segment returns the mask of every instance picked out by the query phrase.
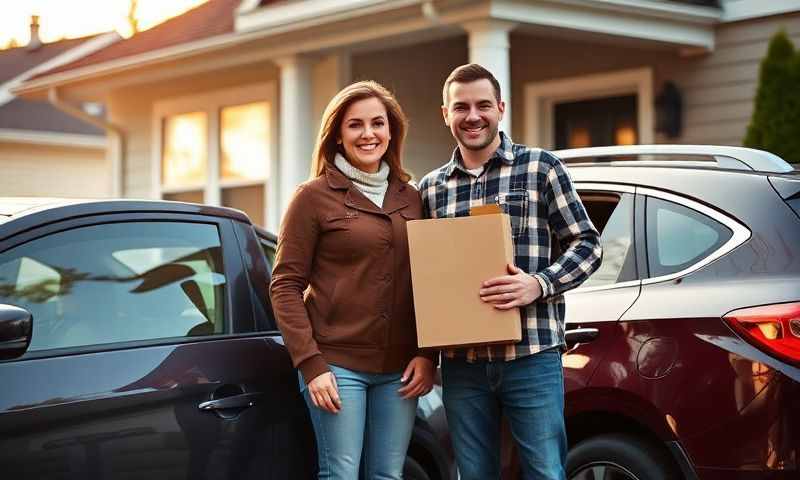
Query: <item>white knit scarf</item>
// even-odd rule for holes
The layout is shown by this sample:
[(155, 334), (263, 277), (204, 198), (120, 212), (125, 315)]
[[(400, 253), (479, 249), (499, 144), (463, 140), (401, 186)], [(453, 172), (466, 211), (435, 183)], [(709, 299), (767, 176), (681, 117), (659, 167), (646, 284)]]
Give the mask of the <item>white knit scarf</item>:
[(380, 208), (382, 207), (384, 197), (388, 187), (388, 177), (390, 172), (390, 168), (386, 162), (382, 161), (377, 173), (369, 173), (361, 171), (348, 162), (346, 158), (338, 152), (335, 157), (335, 165), (365, 196)]

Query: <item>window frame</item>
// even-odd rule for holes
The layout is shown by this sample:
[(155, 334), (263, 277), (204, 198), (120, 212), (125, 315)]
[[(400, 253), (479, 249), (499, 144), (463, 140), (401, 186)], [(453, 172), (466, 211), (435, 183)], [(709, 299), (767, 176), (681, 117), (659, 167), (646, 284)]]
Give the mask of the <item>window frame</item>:
[(175, 337), (129, 341), (34, 351), (8, 361), (14, 362), (35, 359), (153, 346), (174, 345), (211, 341), (241, 336), (241, 332), (246, 334), (252, 331), (252, 307), (249, 293), (251, 288), (244, 275), (244, 267), (233, 225), (234, 220), (226, 218), (185, 213), (171, 213), (165, 212), (151, 213), (129, 212), (100, 214), (49, 223), (21, 233), (1, 243), (0, 254), (5, 253), (24, 244), (51, 235), (80, 228), (115, 223), (150, 222), (196, 223), (216, 226), (219, 232), (223, 261), (223, 268), (226, 279), (224, 319), (224, 333), (203, 336), (187, 337)]
[(637, 219), (639, 216), (639, 205), (637, 201), (638, 197), (637, 193), (638, 187), (629, 185), (605, 183), (579, 182), (575, 182), (575, 187), (579, 194), (593, 192), (604, 193), (629, 194), (633, 196), (633, 216), (632, 221), (633, 229), (632, 248), (634, 248), (634, 252), (636, 275), (636, 279), (626, 281), (588, 287), (580, 286), (573, 290), (576, 292), (591, 292), (631, 287), (638, 287), (641, 283), (642, 276), (639, 251), (642, 249), (639, 242), (640, 234), (640, 225)]
[[(268, 205), (279, 205), (278, 190), (270, 187), (278, 182), (275, 176), (278, 156), (278, 120), (276, 115), (278, 95), (276, 82), (254, 83), (226, 89), (215, 90), (198, 94), (170, 98), (154, 102), (152, 118), (151, 173), (151, 198), (163, 200), (164, 194), (202, 191), (204, 204), (222, 206), (222, 191), (227, 188), (234, 188), (248, 186), (260, 186), (264, 189), (263, 210), (263, 217), (267, 223), (269, 218)], [(268, 147), (268, 178), (254, 180), (224, 180), (220, 179), (222, 158), (221, 149), (221, 112), (223, 108), (241, 105), (255, 102), (267, 102), (269, 111), (268, 126), (271, 141)], [(162, 184), (164, 125), (164, 120), (169, 116), (203, 111), (207, 116), (207, 177), (204, 185), (164, 188)]]

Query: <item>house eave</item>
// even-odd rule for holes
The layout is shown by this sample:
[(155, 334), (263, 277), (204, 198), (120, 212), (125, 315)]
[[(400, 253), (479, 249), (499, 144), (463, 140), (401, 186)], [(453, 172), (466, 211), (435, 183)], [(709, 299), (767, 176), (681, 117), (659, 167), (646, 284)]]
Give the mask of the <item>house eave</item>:
[[(646, 0), (549, 0), (538, 2), (525, 2), (517, 0), (470, 0), (455, 2), (420, 0), (342, 0), (333, 4), (320, 0), (280, 3), (240, 13), (235, 21), (237, 31), (204, 39), (36, 78), (15, 87), (12, 91), (16, 95), (34, 97), (53, 87), (57, 87), (213, 52), (256, 41), (368, 15), (375, 20), (361, 32), (337, 32), (318, 39), (268, 47), (264, 53), (279, 55), (313, 52), (315, 48), (351, 47), (353, 43), (383, 36), (412, 33), (431, 28), (456, 28), (465, 21), (493, 19), (538, 26), (544, 26), (650, 40), (685, 48), (714, 50), (714, 25), (719, 22), (721, 13), (718, 9)], [(405, 9), (419, 5), (418, 13), (402, 22), (382, 25), (381, 16), (375, 14)]]
[(19, 129), (6, 129), (0, 128), (0, 142), (7, 143), (17, 143), (33, 145), (76, 148), (102, 150), (106, 148), (107, 142), (104, 136), (45, 131), (38, 131)]

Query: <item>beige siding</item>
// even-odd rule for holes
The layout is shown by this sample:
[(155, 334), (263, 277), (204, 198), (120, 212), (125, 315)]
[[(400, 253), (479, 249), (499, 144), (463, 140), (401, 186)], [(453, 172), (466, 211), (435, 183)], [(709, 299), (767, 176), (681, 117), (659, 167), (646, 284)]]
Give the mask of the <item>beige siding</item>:
[(103, 149), (74, 148), (26, 144), (0, 143), (0, 196), (40, 196), (94, 198), (110, 196), (110, 176), (105, 157), (105, 153)]
[(644, 43), (635, 47), (625, 44), (616, 45), (612, 42), (590, 43), (577, 39), (573, 40), (548, 38), (516, 33), (511, 36), (513, 130), (515, 138), (522, 139), (526, 127), (524, 89), (527, 83), (642, 67), (651, 67), (654, 73), (654, 91), (657, 96), (666, 81), (676, 82), (682, 94), (684, 106), (683, 129), (680, 137), (671, 139), (657, 133), (656, 141), (660, 143), (697, 143), (741, 145), (752, 111), (758, 80), (760, 62), (765, 54), (771, 36), (781, 28), (785, 29), (797, 46), (800, 46), (800, 13), (724, 24), (718, 27), (715, 50), (709, 54), (685, 58), (676, 52)]
[(796, 45), (800, 47), (800, 14), (790, 14), (724, 24), (717, 28), (715, 52), (702, 57), (685, 59), (675, 64), (672, 77), (684, 94), (684, 133), (678, 141), (684, 143), (707, 143), (741, 145), (751, 116), (757, 87), (760, 63), (766, 52), (770, 38), (781, 28), (785, 29)]
[(442, 84), (452, 69), (468, 61), (466, 36), (452, 39), (443, 40), (355, 56), (352, 61), (353, 80), (373, 79), (379, 82), (394, 92), (409, 119), (410, 124), (406, 147), (405, 160), (406, 166), (417, 180), (433, 169), (448, 161), (455, 143), (443, 121), (440, 107), (442, 103)]
[(270, 81), (277, 81), (278, 70), (271, 62), (252, 64), (245, 68), (238, 68), (180, 78), (170, 81), (125, 88), (113, 92), (107, 101), (110, 119), (114, 123), (121, 126), (125, 133), (124, 185), (122, 194), (126, 197), (149, 198), (153, 196), (152, 185), (152, 157), (154, 137), (153, 127), (153, 106), (156, 101), (177, 97), (184, 97), (191, 94), (201, 95), (206, 92), (254, 83)]

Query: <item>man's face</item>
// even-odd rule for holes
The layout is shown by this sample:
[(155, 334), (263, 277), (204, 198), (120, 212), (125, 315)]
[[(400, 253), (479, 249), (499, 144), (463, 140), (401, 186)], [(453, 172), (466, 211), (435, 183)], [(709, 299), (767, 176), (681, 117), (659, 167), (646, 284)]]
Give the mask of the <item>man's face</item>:
[(487, 78), (467, 83), (451, 82), (448, 92), (448, 105), (442, 106), (442, 110), (445, 122), (461, 148), (472, 150), (482, 150), (491, 144), (498, 135), (498, 126), (504, 111), (504, 102), (497, 102), (492, 84)]

